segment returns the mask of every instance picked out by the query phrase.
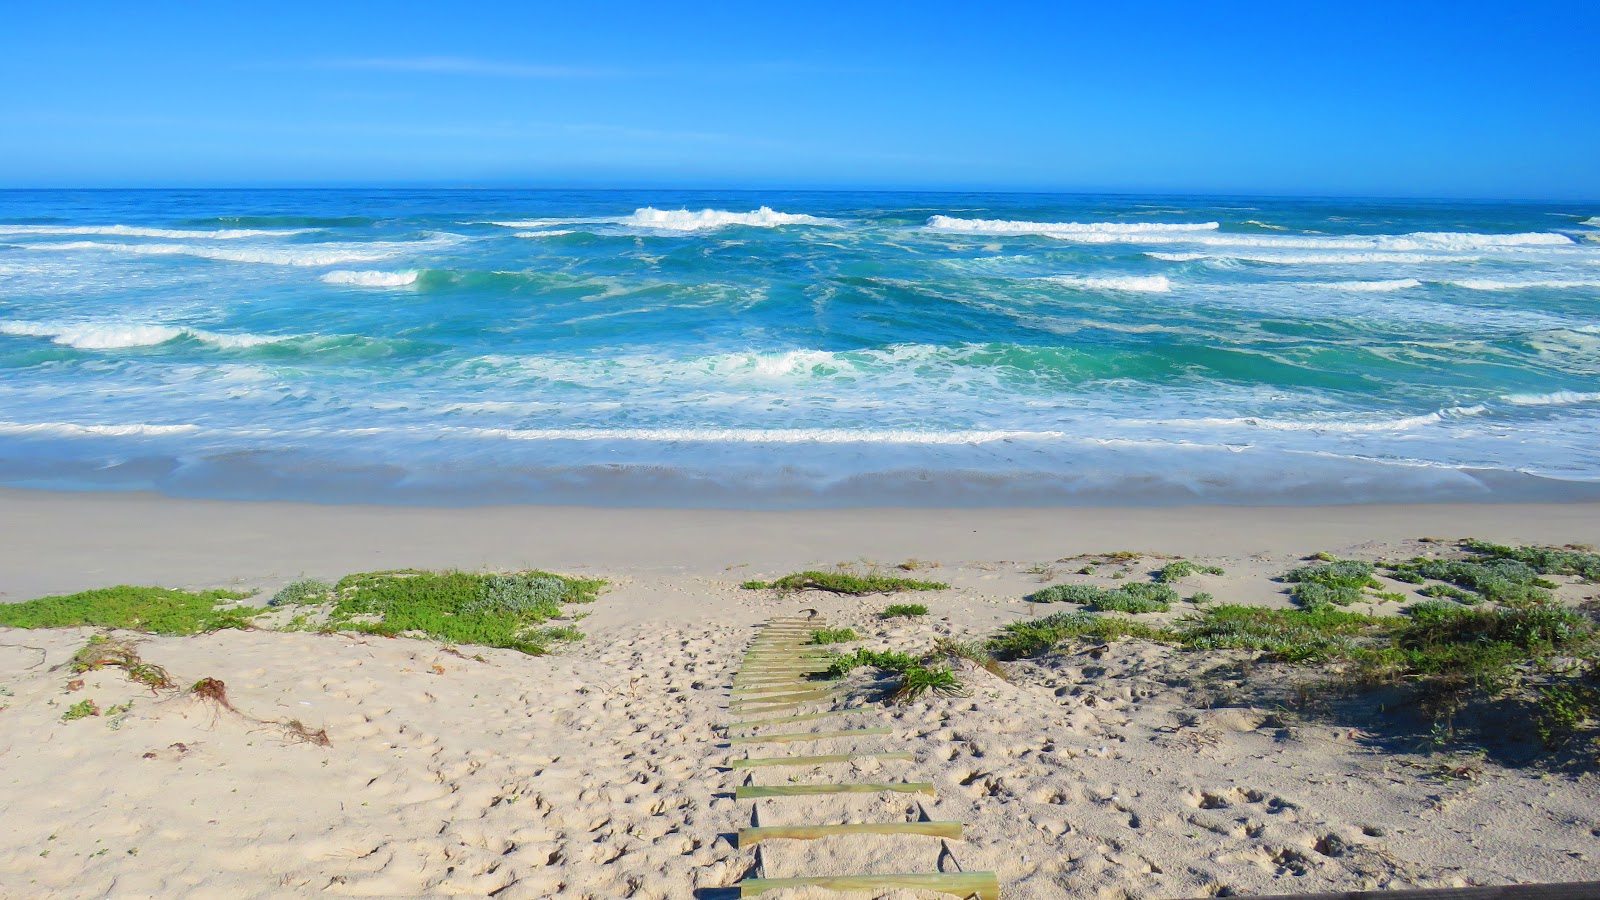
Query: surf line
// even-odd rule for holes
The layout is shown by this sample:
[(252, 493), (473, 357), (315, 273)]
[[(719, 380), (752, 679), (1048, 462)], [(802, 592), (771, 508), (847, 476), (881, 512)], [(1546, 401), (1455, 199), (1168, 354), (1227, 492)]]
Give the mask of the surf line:
[(738, 831), (737, 847), (755, 847), (755, 868), (763, 877), (744, 877), (738, 884), (741, 899), (783, 888), (812, 886), (834, 891), (922, 890), (981, 900), (1000, 900), (995, 872), (930, 872), (766, 877), (768, 842), (815, 840), (838, 835), (873, 835), (916, 838), (931, 837), (940, 841), (940, 860), (956, 861), (947, 841), (963, 839), (965, 825), (960, 822), (931, 820), (919, 802), (920, 822), (850, 822), (815, 824), (765, 824), (760, 800), (858, 794), (936, 794), (933, 783), (912, 781), (756, 785), (753, 770), (786, 767), (814, 767), (871, 758), (883, 762), (908, 762), (915, 759), (911, 752), (856, 750), (844, 753), (732, 758), (740, 744), (778, 744), (869, 739), (894, 734), (893, 728), (881, 727), (795, 732), (763, 732), (759, 729), (868, 711), (841, 705), (848, 697), (844, 686), (824, 688), (812, 677), (827, 670), (831, 656), (810, 643), (811, 631), (824, 625), (811, 610), (809, 616), (775, 617), (759, 630), (730, 686), (729, 711), (737, 713), (794, 711), (826, 704), (826, 709), (784, 716), (736, 721), (724, 727), (730, 750), (729, 770), (744, 771), (744, 782), (734, 790), (735, 800), (751, 800), (750, 826)]

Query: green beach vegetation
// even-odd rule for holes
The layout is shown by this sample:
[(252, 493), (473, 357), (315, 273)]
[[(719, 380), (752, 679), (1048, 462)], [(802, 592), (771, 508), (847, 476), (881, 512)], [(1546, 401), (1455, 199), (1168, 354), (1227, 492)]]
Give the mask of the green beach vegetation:
[(0, 626), (27, 628), (50, 628), (84, 626), (112, 628), (165, 635), (189, 635), (229, 628), (247, 628), (262, 610), (258, 608), (233, 606), (251, 594), (227, 590), (193, 591), (123, 585), (11, 604), (0, 604)]
[(809, 643), (815, 645), (822, 645), (851, 642), (859, 640), (859, 637), (853, 628), (844, 627), (842, 628), (835, 628), (815, 629), (811, 631)]
[(909, 703), (929, 694), (940, 696), (961, 696), (966, 692), (963, 684), (948, 667), (931, 665), (932, 660), (897, 651), (881, 651), (861, 648), (848, 655), (835, 657), (822, 677), (829, 679), (842, 679), (861, 667), (869, 667), (893, 675), (895, 680), (887, 695), (890, 702)]
[(813, 590), (856, 596), (917, 591), (943, 590), (949, 588), (949, 584), (928, 580), (882, 575), (877, 573), (859, 574), (851, 572), (826, 572), (810, 570), (786, 575), (772, 581), (747, 581), (740, 586), (751, 590), (770, 589), (782, 592), (794, 592)]
[[(189, 591), (151, 587), (118, 586), (0, 606), (0, 626), (35, 628), (89, 626), (166, 635), (190, 635), (230, 628), (275, 627), (263, 618), (276, 607), (299, 610), (282, 630), (344, 631), (432, 639), (451, 644), (466, 644), (511, 649), (535, 655), (546, 653), (553, 643), (582, 639), (569, 606), (594, 601), (604, 581), (571, 578), (539, 571), (500, 574), (398, 570), (348, 575), (335, 584), (312, 580), (297, 581), (283, 588), (263, 607), (236, 605), (251, 594), (227, 590)], [(108, 660), (105, 664), (123, 666), (133, 677), (137, 662)], [(107, 654), (124, 646), (116, 643), (100, 649)], [(545, 625), (559, 619), (568, 624)]]
[[(1581, 733), (1593, 734), (1600, 717), (1600, 638), (1593, 617), (1557, 602), (1549, 575), (1600, 581), (1600, 557), (1585, 548), (1515, 548), (1467, 540), (1458, 546), (1463, 559), (1419, 559), (1378, 565), (1328, 557), (1284, 574), (1298, 608), (1280, 609), (1226, 605), (1210, 607), (1158, 625), (1113, 614), (1115, 603), (1011, 623), (985, 643), (986, 649), (1002, 660), (1041, 657), (1068, 643), (1095, 644), (1129, 638), (1167, 644), (1186, 652), (1242, 651), (1256, 654), (1256, 662), (1318, 667), (1318, 684), (1304, 690), (1348, 695), (1371, 690), (1397, 691), (1445, 732), (1453, 735), (1455, 719), (1470, 706), (1516, 709), (1548, 748), (1555, 749)], [(1380, 567), (1422, 588), (1424, 599), (1388, 616), (1359, 614), (1343, 608), (1382, 586), (1373, 575)], [(1060, 586), (1039, 592), (1055, 599), (1088, 604), (1139, 585), (1128, 585), (1112, 591), (1084, 586)]]
[(888, 605), (879, 613), (879, 617), (883, 619), (920, 617), (928, 614), (928, 607), (922, 604), (898, 603)]
[(1065, 584), (1048, 587), (1029, 595), (1026, 600), (1036, 603), (1067, 602), (1081, 604), (1090, 610), (1134, 613), (1163, 612), (1180, 599), (1176, 591), (1166, 584), (1133, 583), (1110, 589), (1078, 584)]

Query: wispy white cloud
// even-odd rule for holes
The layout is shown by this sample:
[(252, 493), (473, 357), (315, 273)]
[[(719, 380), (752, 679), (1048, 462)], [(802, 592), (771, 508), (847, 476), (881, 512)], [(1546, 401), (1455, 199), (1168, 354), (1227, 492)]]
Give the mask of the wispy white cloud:
[(387, 57), (332, 59), (318, 62), (321, 67), (339, 69), (462, 75), (508, 78), (543, 79), (599, 78), (626, 74), (619, 70), (602, 68), (524, 63), (449, 56), (427, 56), (423, 57)]

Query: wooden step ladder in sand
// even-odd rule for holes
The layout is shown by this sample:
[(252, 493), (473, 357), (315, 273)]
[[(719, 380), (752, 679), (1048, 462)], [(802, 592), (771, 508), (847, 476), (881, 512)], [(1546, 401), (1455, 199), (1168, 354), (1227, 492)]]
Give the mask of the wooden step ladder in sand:
[[(744, 712), (776, 712), (833, 702), (845, 694), (842, 687), (828, 687), (809, 676), (826, 671), (833, 655), (809, 645), (810, 632), (824, 624), (813, 618), (773, 619), (761, 630), (731, 684), (729, 709)], [(999, 900), (998, 880), (993, 872), (955, 872), (868, 874), (743, 879), (738, 885), (741, 898), (784, 888), (813, 887), (842, 892), (864, 892), (903, 889), (923, 890), (982, 900)], [(930, 837), (943, 841), (963, 839), (963, 823), (944, 821), (854, 822), (806, 825), (753, 825), (737, 833), (740, 848), (775, 840), (806, 841), (841, 835), (870, 835)], [(866, 711), (861, 708), (834, 708), (827, 710), (733, 722), (725, 727), (730, 748), (742, 744), (777, 744), (848, 740), (893, 734), (892, 728), (873, 727), (807, 732), (732, 734), (743, 731)], [(874, 783), (791, 784), (767, 786), (748, 784), (735, 788), (735, 800), (750, 800), (860, 794), (935, 794), (932, 782), (901, 781)], [(730, 760), (729, 767), (736, 770), (847, 763), (864, 757), (885, 761), (913, 761), (915, 756), (906, 750), (751, 758)], [(758, 847), (758, 865), (765, 866)]]

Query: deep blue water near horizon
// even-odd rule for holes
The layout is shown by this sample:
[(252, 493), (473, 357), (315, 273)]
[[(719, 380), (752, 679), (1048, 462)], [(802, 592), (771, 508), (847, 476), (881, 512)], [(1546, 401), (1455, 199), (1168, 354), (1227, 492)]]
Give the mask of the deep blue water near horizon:
[(0, 191), (0, 485), (52, 489), (153, 490), (181, 496), (434, 504), (529, 502), (743, 507), (1146, 503), (1290, 503), (1600, 498), (1600, 209), (1580, 204), (894, 192), (355, 190)]

